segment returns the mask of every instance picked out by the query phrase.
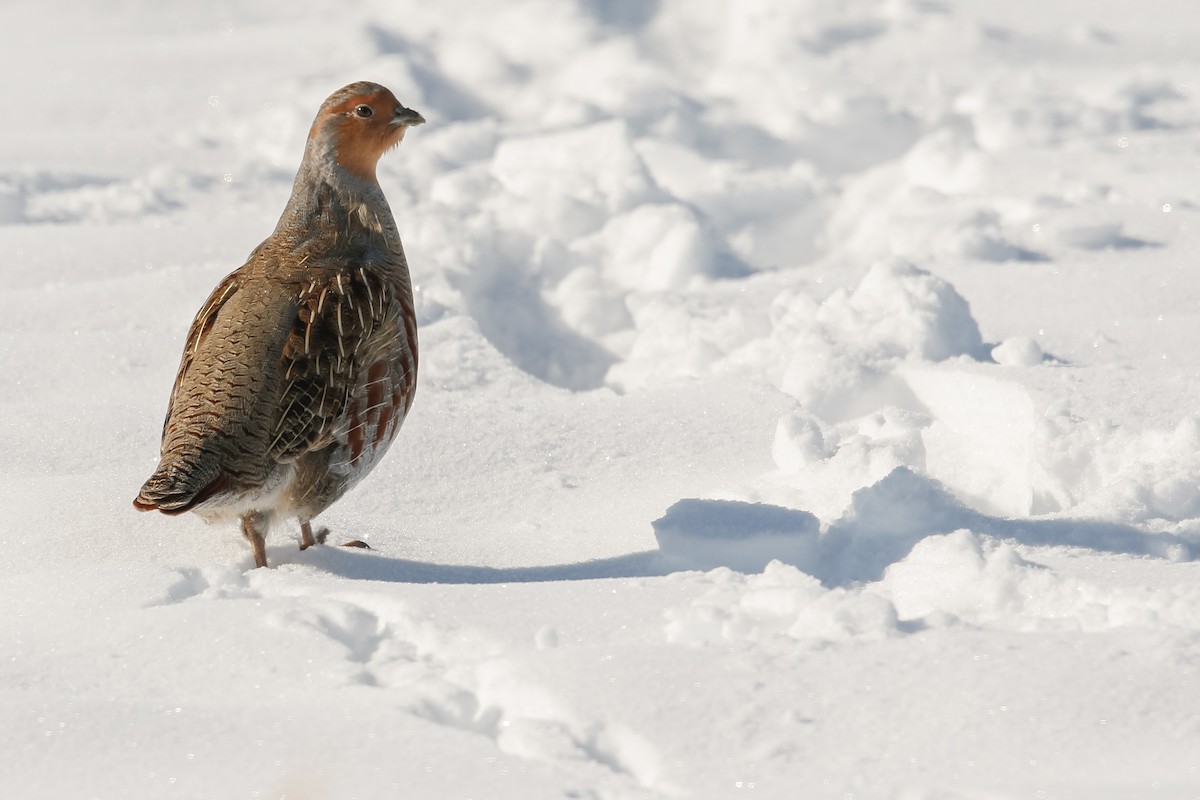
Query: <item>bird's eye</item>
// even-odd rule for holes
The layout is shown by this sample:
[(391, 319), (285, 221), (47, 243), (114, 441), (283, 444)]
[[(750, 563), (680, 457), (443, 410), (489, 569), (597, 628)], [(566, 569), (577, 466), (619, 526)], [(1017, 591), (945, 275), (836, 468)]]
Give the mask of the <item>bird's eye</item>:
[(363, 104), (358, 106), (354, 109), (354, 113), (359, 117), (365, 119), (373, 116), (373, 109), (368, 105)]

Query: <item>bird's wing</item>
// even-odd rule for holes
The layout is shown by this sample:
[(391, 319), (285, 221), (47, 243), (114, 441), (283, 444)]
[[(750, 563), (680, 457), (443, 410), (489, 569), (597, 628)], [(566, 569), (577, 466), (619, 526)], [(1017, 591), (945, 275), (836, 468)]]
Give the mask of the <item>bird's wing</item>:
[(224, 278), (212, 292), (194, 319), (187, 336), (183, 353), (171, 394), (163, 429), (163, 438), (165, 442), (170, 421), (176, 404), (179, 398), (178, 393), (184, 377), (211, 330), (216, 317), (224, 305), (235, 295), (242, 283), (242, 270), (236, 270)]
[(280, 462), (291, 461), (309, 451), (321, 449), (349, 435), (351, 399), (364, 392), (371, 367), (395, 348), (399, 314), (398, 305), (384, 281), (367, 268), (347, 267), (319, 273), (299, 287), (297, 317), (283, 347), (280, 364), (282, 382), (278, 410), (269, 445), (269, 456)]

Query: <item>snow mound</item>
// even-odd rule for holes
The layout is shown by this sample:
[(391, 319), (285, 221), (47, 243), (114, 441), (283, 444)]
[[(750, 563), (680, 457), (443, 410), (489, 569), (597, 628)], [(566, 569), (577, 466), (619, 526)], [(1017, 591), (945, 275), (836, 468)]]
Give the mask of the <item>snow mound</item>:
[(660, 551), (671, 561), (692, 569), (711, 569), (717, 566), (724, 566), (743, 572), (760, 572), (770, 561), (775, 560), (811, 570), (814, 563), (819, 532), (819, 520), (807, 512), (780, 508), (775, 506), (734, 501), (685, 499), (673, 504), (663, 516), (652, 523)]
[(829, 458), (837, 452), (837, 448), (830, 445), (826, 434), (819, 420), (800, 406), (795, 411), (780, 418), (777, 423), (775, 436), (772, 446), (772, 457), (775, 463), (782, 471), (797, 472), (805, 467)]
[(982, 511), (1008, 515), (1025, 515), (1034, 510), (1035, 496), (1040, 490), (1035, 484), (1031, 468), (1034, 458), (1035, 405), (1027, 390), (1016, 383), (973, 372), (915, 366), (903, 370), (905, 383), (933, 419), (921, 432), (925, 455), (924, 467), (927, 473), (953, 489), (959, 498)]
[(938, 624), (946, 624), (943, 614), (973, 625), (1028, 631), (1068, 630), (1097, 631), (1129, 626), (1156, 627), (1167, 625), (1193, 628), (1200, 623), (1200, 589), (1191, 586), (1160, 588), (1150, 586), (1127, 588), (1068, 577), (1024, 559), (1009, 545), (994, 543), (966, 529), (921, 540), (907, 557), (888, 568), (877, 589), (894, 604), (900, 617), (907, 619), (939, 617)]
[(611, 367), (606, 380), (609, 385), (625, 391), (639, 390), (682, 377), (703, 377), (738, 368), (739, 350), (752, 347), (769, 333), (770, 323), (765, 309), (738, 307), (719, 298), (701, 298), (685, 291), (629, 295), (626, 302), (635, 329), (626, 332), (621, 343), (625, 358)]
[(971, 314), (967, 301), (945, 280), (902, 260), (878, 262), (870, 268), (853, 291), (838, 291), (825, 301), (818, 314), (818, 321), (839, 340), (853, 343), (872, 358), (919, 358), (936, 362), (958, 355), (978, 355), (982, 342), (978, 326)]
[(849, 507), (840, 519), (829, 526), (822, 543), (823, 559), (821, 576), (824, 582), (841, 584), (851, 581), (877, 579), (888, 566), (902, 559), (924, 538), (960, 528), (977, 526), (982, 517), (961, 503), (941, 484), (906, 467), (898, 467), (877, 483), (854, 492)]
[(905, 361), (940, 361), (960, 356), (983, 357), (984, 349), (979, 329), (964, 298), (947, 281), (906, 261), (888, 260), (872, 265), (853, 290), (839, 289), (820, 304), (803, 288), (790, 287), (778, 292), (761, 313), (721, 301), (705, 301), (679, 293), (630, 296), (628, 303), (635, 329), (625, 341), (626, 357), (609, 371), (608, 383), (626, 390), (638, 389), (668, 377), (707, 375), (729, 370), (766, 369), (777, 375), (780, 388), (822, 419), (841, 422), (889, 405), (917, 409), (908, 390), (894, 372)]
[(664, 635), (667, 640), (699, 647), (735, 643), (790, 648), (854, 639), (869, 640), (962, 625), (988, 629), (1030, 632), (1061, 631), (1106, 631), (1125, 627), (1193, 629), (1200, 621), (1200, 589), (1189, 585), (1165, 587), (1117, 587), (1065, 575), (1021, 557), (1014, 548), (967, 529), (921, 538), (906, 556), (890, 566), (878, 581), (854, 586), (828, 588), (814, 577), (790, 565), (773, 561), (758, 575), (745, 575), (719, 568), (704, 575), (711, 588), (692, 600), (667, 610)]
[(810, 163), (799, 160), (756, 167), (739, 159), (706, 159), (694, 148), (670, 138), (645, 137), (636, 141), (635, 146), (658, 185), (690, 207), (697, 209), (717, 228), (725, 233), (729, 245), (740, 260), (756, 269), (787, 267), (808, 263), (818, 255), (827, 188)]
[(529, 230), (549, 232), (561, 239), (571, 239), (600, 228), (612, 215), (627, 211), (646, 202), (661, 201), (664, 197), (651, 178), (633, 147), (628, 130), (623, 122), (614, 120), (578, 129), (503, 141), (497, 148), (489, 170), (511, 197), (521, 202), (512, 212), (511, 226)]
[(602, 265), (606, 276), (619, 288), (646, 292), (686, 289), (694, 279), (734, 276), (736, 262), (726, 250), (724, 242), (688, 208), (677, 203), (663, 204), (644, 204), (627, 213), (611, 218), (595, 236), (576, 241), (571, 247), (585, 262)]
[(875, 639), (894, 635), (898, 630), (898, 618), (893, 604), (878, 595), (838, 588), (826, 589), (817, 580), (794, 567), (774, 561), (761, 574), (748, 576), (717, 569), (706, 576), (715, 586), (691, 602), (666, 611), (665, 635), (668, 641), (697, 646), (714, 645), (732, 642), (794, 647), (798, 641), (812, 644), (862, 638)]
[(1031, 367), (1042, 363), (1046, 357), (1041, 348), (1035, 340), (1029, 337), (1012, 337), (994, 346), (991, 351), (991, 356), (994, 361), (1003, 366), (1018, 367)]
[(960, 355), (979, 356), (983, 340), (967, 303), (948, 282), (907, 262), (896, 260), (875, 263), (853, 291), (839, 289), (817, 308), (793, 294), (780, 294), (772, 308), (775, 319), (774, 343), (783, 362), (781, 389), (823, 418), (833, 421), (850, 419), (886, 405), (912, 406), (910, 392), (892, 372), (904, 360), (942, 360)]
[(1034, 441), (1042, 507), (1051, 510), (1072, 509), (1073, 513), (1088, 514), (1135, 523), (1154, 521), (1175, 523), (1200, 517), (1200, 416), (1187, 415), (1172, 429), (1122, 430), (1103, 420), (1085, 420), (1074, 417), (1066, 407), (1050, 408), (1037, 422)]
[(417, 234), (418, 246), (435, 254), (447, 272), (429, 276), (431, 285), (449, 284), (449, 307), (469, 314), (492, 344), (521, 369), (543, 381), (578, 391), (623, 383), (608, 375), (608, 369), (639, 346), (637, 310), (663, 293), (692, 290), (716, 279), (744, 276), (748, 270), (700, 209), (660, 188), (639, 154), (634, 133), (625, 121), (610, 119), (542, 133), (498, 139), (495, 123), (461, 123), (433, 138), (432, 152), (413, 155), (418, 172), (430, 174), (429, 194), (444, 210), (444, 216), (425, 218)]

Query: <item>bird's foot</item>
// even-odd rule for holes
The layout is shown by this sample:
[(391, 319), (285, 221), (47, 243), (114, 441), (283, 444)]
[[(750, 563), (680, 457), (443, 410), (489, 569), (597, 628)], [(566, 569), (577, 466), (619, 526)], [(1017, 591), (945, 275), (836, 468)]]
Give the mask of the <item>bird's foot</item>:
[(324, 527), (320, 528), (314, 536), (310, 523), (306, 521), (301, 523), (301, 527), (302, 539), (300, 545), (300, 550), (305, 550), (317, 544), (324, 544), (329, 534), (329, 529)]
[[(330, 532), (328, 528), (322, 527), (314, 535), (309, 522), (303, 522), (301, 526), (302, 540), (300, 544), (300, 549), (305, 550), (312, 546), (319, 544), (324, 545)], [(360, 540), (351, 540), (339, 546), (365, 549), (371, 549), (368, 544)]]

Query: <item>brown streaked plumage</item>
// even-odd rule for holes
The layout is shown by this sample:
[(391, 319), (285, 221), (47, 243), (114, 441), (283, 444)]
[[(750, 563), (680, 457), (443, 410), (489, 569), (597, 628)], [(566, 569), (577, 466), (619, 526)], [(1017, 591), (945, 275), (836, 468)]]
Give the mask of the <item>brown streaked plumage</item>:
[(290, 199), (273, 234), (253, 251), (245, 264), (222, 280), (201, 308), (190, 328), (164, 422), (160, 463), (134, 501), (135, 508), (173, 514), (194, 511), (207, 519), (238, 518), (253, 548), (256, 566), (266, 566), (265, 536), (273, 520), (295, 516), (301, 524), (301, 550), (324, 539), (324, 529), (314, 536), (310, 522), (371, 470), (390, 446), (411, 406), (415, 392), (418, 359), (417, 334), (409, 271), (393, 216), (374, 174), (379, 157), (401, 141), (407, 128), (425, 122), (418, 113), (402, 106), (387, 88), (362, 81), (338, 90), (323, 103), (312, 126)]

